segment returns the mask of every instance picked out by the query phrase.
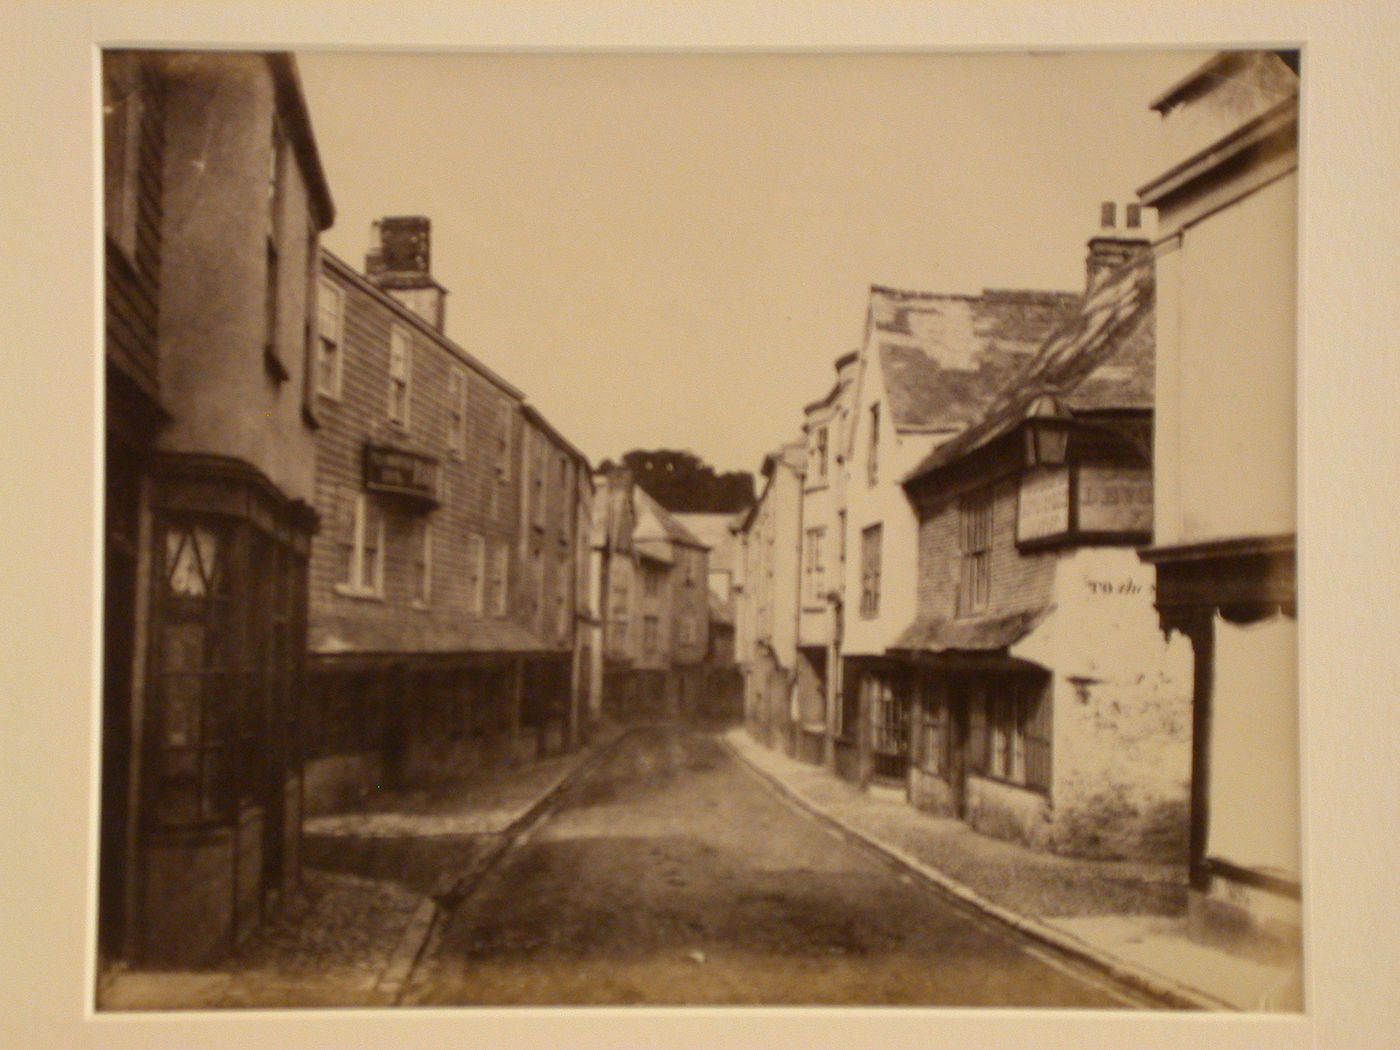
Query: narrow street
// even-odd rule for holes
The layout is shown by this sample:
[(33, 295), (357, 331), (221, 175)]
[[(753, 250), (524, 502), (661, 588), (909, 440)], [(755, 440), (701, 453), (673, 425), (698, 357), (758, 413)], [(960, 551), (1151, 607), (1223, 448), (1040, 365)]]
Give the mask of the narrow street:
[(1050, 958), (1048, 952), (947, 902), (935, 891), (856, 847), (780, 800), (709, 735), (676, 727), (635, 731), (561, 796), (553, 813), (520, 841), (450, 915), (428, 950), (403, 998), (406, 1005), (501, 1004), (820, 1004), (1084, 1007), (1117, 1007), (1141, 1001), (1110, 987), (1106, 979)]

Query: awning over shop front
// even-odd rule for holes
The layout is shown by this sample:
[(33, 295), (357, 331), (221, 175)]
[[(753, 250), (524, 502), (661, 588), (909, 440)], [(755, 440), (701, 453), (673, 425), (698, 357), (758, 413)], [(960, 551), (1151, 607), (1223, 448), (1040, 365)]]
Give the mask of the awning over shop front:
[(1037, 608), (995, 616), (959, 618), (921, 617), (916, 619), (888, 649), (895, 655), (932, 655), (951, 660), (984, 664), (989, 658), (996, 662), (1005, 662), (1013, 659), (1005, 653), (1008, 647), (1026, 636), (1044, 621), (1054, 607), (1048, 604)]

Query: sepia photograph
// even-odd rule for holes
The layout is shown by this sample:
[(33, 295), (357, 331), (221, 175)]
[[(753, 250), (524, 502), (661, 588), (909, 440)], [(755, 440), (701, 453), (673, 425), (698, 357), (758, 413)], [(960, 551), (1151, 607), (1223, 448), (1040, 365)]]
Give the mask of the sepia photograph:
[(91, 1002), (103, 1013), (506, 1006), (895, 1006), (1297, 1014), (1304, 1010), (1296, 539), (1300, 113), (1306, 67), (1299, 49), (1068, 49), (927, 53), (278, 51), (105, 47), (99, 55), (103, 359), (99, 826)]

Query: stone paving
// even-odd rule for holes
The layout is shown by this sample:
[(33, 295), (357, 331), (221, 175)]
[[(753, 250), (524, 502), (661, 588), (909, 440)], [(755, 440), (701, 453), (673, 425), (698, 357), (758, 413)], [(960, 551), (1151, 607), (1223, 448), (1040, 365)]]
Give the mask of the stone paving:
[(1187, 940), (1184, 927), (1185, 866), (1060, 857), (977, 833), (961, 821), (924, 814), (903, 800), (902, 793), (880, 790), (863, 791), (822, 768), (794, 760), (755, 741), (743, 728), (734, 728), (723, 737), (737, 754), (810, 808), (833, 819), (869, 842), (919, 862), (989, 903), (1067, 934), (1109, 964), (1127, 963), (1228, 1009), (1294, 1011), (1301, 1009), (1301, 981), (1297, 967), (1269, 966)]
[(100, 1010), (200, 1010), (244, 1007), (361, 1006), (383, 1005), (373, 988), (422, 897), (396, 884), (305, 868), (300, 893), (289, 900), (278, 917), (264, 925), (236, 957), (218, 969), (196, 972), (123, 972), (107, 975), (99, 985), (98, 1006)]
[(417, 912), (435, 896), (450, 892), (453, 884), (501, 845), (505, 832), (560, 786), (578, 767), (617, 738), (622, 729), (606, 725), (595, 732), (587, 746), (571, 754), (419, 790), (383, 792), (367, 798), (352, 811), (311, 819), (304, 824), (302, 889), (283, 904), (280, 914), (257, 931), (236, 957), (219, 967), (198, 971), (113, 971), (100, 976), (97, 998), (99, 1010), (192, 1010), (263, 1007), (383, 1006), (393, 1001), (378, 985)]

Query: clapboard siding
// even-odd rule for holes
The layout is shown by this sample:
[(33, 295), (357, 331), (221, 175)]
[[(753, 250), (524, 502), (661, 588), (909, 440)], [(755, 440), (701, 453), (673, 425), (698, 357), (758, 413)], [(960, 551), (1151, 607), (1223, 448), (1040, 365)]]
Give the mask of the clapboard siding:
[[(469, 603), (469, 536), (480, 535), (489, 549), (502, 545), (509, 551), (507, 618), (529, 626), (519, 552), (522, 427), (521, 399), (460, 354), (448, 340), (423, 330), (397, 305), (323, 257), (322, 275), (343, 293), (341, 391), (338, 399), (317, 395), (318, 437), (316, 503), (324, 525), (313, 546), (311, 570), (312, 610), (369, 625), (407, 617), (455, 630), (477, 618)], [(370, 441), (393, 444), (433, 456), (439, 463), (441, 505), (424, 515), (383, 502), (386, 512), (384, 594), (378, 601), (338, 594), (344, 572), (345, 498), (363, 491), (363, 449)], [(395, 325), (409, 334), (411, 350), (410, 403), (406, 428), (388, 421), (390, 331)], [(456, 369), (467, 375), (468, 393), (465, 455), (449, 450), (449, 373)], [(431, 594), (426, 608), (415, 600), (416, 526), (423, 519), (432, 529)], [(511, 406), (510, 468), (504, 481), (497, 471), (497, 414), (502, 403)], [(488, 607), (479, 619), (493, 619)]]
[(158, 357), (156, 335), (162, 217), (161, 196), (164, 157), (163, 138), (163, 95), (159, 82), (144, 64), (138, 62), (134, 77), (142, 101), (135, 170), (123, 172), (126, 177), (134, 179), (136, 208), (134, 249), (131, 255), (109, 238), (105, 242), (106, 357), (109, 363), (120, 370), (152, 399), (158, 399)]

